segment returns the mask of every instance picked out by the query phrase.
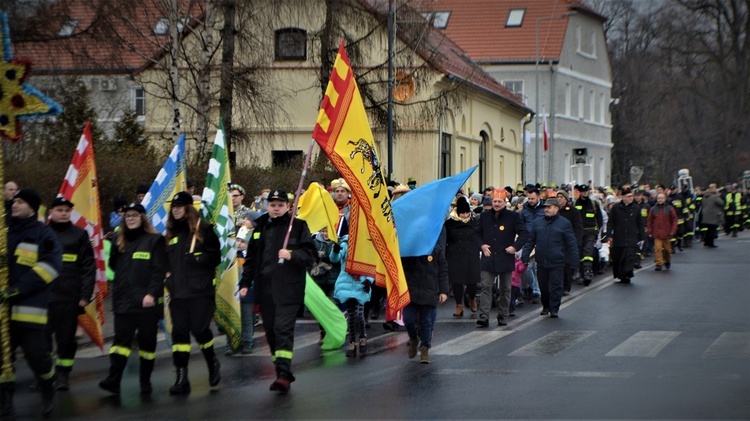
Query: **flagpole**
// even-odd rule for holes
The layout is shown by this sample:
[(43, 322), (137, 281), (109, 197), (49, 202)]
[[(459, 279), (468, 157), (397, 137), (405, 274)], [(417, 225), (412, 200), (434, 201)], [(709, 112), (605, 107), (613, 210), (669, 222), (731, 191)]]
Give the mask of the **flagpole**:
[[(294, 200), (291, 211), (291, 216), (288, 228), (283, 244), (282, 249), (286, 249), (288, 243), (292, 228), (295, 217), (297, 213), (297, 207), (306, 175), (310, 164), (311, 156), (315, 143), (315, 139), (311, 137), (311, 140), (307, 156), (306, 156), (304, 165), (296, 192)], [(278, 264), (283, 265), (285, 259), (279, 258)]]

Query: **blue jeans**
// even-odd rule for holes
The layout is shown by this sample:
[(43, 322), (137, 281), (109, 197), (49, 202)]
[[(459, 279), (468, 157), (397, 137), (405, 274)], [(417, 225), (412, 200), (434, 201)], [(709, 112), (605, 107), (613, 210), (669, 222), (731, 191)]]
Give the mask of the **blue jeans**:
[(419, 339), (422, 347), (431, 348), (431, 341), (432, 333), (437, 312), (435, 306), (410, 303), (403, 310), (403, 321), (409, 337), (413, 341)]
[(524, 275), (528, 282), (528, 288), (532, 289), (532, 294), (535, 296), (541, 296), (541, 291), (539, 287), (537, 276), (537, 264), (535, 260), (530, 263)]

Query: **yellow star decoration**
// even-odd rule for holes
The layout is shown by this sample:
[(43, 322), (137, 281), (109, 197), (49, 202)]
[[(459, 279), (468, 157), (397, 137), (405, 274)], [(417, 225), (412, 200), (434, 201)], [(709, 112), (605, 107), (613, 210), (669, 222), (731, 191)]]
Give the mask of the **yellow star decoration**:
[(58, 114), (62, 111), (59, 105), (39, 92), (30, 85), (25, 83), (31, 63), (12, 59), (11, 45), (6, 13), (0, 11), (0, 45), (2, 45), (2, 61), (0, 61), (0, 135), (12, 141), (21, 140), (20, 119), (29, 118), (37, 116)]

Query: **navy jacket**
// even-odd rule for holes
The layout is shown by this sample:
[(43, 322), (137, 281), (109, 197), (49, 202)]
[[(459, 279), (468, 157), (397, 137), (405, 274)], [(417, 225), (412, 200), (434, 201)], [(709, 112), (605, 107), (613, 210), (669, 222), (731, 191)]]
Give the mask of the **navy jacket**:
[(189, 253), (192, 240), (192, 236), (186, 221), (174, 221), (173, 236), (170, 240), (167, 249), (170, 276), (166, 279), (166, 285), (172, 299), (177, 299), (201, 297), (215, 297), (214, 279), (216, 275), (216, 268), (221, 261), (220, 242), (211, 225), (205, 222), (201, 221), (198, 229), (202, 237), (202, 241), (196, 241), (193, 253)]
[(545, 217), (544, 208), (542, 201), (544, 201), (540, 198), (537, 206), (532, 208), (528, 202), (524, 203), (521, 213), (521, 218), (525, 225), (528, 232), (531, 232), (533, 222), (538, 219)]
[(531, 251), (536, 247), (536, 261), (538, 266), (546, 269), (562, 268), (567, 264), (574, 268), (578, 266), (579, 258), (577, 242), (570, 221), (559, 215), (547, 217), (534, 221), (529, 240), (523, 248), (521, 260), (526, 264), (529, 260)]
[(495, 273), (512, 272), (515, 268), (515, 255), (504, 252), (507, 247), (513, 246), (518, 252), (528, 240), (528, 232), (519, 214), (506, 208), (499, 212), (490, 209), (481, 213), (476, 228), (475, 240), (479, 246), (486, 244), (490, 246), (491, 256), (487, 257), (482, 254), (480, 265), (481, 270)]
[[(146, 313), (152, 311), (163, 311), (163, 303), (164, 281), (168, 265), (164, 237), (159, 234), (148, 234), (141, 228), (133, 230), (119, 231), (113, 239), (109, 262), (110, 267), (115, 271), (115, 277), (111, 285), (113, 310), (115, 314), (127, 314)], [(142, 301), (147, 294), (154, 297), (156, 304), (155, 308), (143, 308)], [(120, 251), (117, 246), (117, 237), (124, 234), (126, 239), (124, 251)]]
[(443, 248), (439, 245), (436, 245), (431, 254), (422, 256), (408, 257), (402, 257), (401, 262), (403, 267), (410, 298), (410, 302), (417, 305), (438, 306), (440, 293), (448, 294), (449, 289), (448, 272), (448, 266)]
[(77, 303), (81, 300), (90, 301), (93, 293), (96, 276), (96, 265), (94, 253), (88, 233), (83, 229), (70, 223), (52, 223), (50, 225), (62, 249), (62, 270), (59, 277), (52, 286), (52, 293), (50, 301), (55, 302), (64, 301)]

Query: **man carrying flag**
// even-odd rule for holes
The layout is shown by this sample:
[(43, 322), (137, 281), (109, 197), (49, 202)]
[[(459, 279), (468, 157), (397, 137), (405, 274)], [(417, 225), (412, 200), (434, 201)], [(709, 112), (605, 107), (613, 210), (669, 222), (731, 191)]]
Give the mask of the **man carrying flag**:
[[(274, 361), (277, 379), (270, 385), (270, 390), (287, 393), (290, 388), (290, 383), (295, 380), (291, 370), (294, 340), (294, 330), (297, 312), (304, 302), (306, 270), (315, 261), (316, 249), (306, 223), (299, 219), (291, 220), (289, 200), (285, 191), (277, 189), (270, 193), (268, 199), (268, 212), (256, 220), (257, 226), (248, 245), (248, 250), (240, 287), (240, 296), (245, 297), (251, 284), (255, 280), (255, 294), (260, 306), (266, 338)], [(286, 231), (290, 232), (288, 246), (283, 248)]]

